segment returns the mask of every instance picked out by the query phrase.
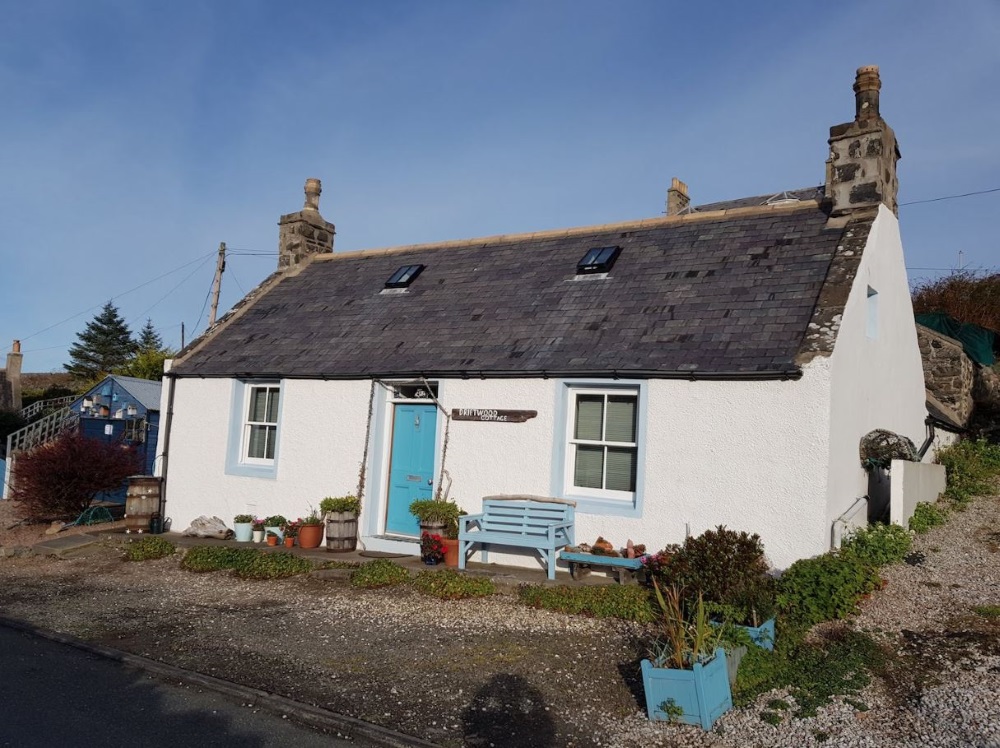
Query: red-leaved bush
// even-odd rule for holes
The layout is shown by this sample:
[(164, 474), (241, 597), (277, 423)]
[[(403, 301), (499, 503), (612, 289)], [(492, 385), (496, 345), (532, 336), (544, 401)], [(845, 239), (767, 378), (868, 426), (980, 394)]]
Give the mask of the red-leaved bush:
[(20, 503), (17, 513), (29, 519), (75, 516), (86, 509), (98, 493), (118, 488), (126, 478), (142, 472), (142, 459), (133, 448), (124, 445), (86, 437), (74, 432), (67, 432), (53, 441), (17, 456), (11, 499)]

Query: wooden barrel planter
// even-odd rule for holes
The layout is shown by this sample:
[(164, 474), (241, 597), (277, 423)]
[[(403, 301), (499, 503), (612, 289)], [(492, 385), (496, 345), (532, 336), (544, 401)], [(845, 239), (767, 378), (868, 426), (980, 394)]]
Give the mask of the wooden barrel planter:
[(125, 508), (125, 524), (127, 533), (149, 533), (152, 528), (152, 523), (154, 516), (159, 517), (161, 506), (161, 491), (162, 481), (160, 477), (152, 476), (133, 476), (128, 479)]
[(357, 544), (357, 514), (353, 512), (329, 512), (326, 516), (326, 539), (328, 552), (352, 552), (356, 550)]

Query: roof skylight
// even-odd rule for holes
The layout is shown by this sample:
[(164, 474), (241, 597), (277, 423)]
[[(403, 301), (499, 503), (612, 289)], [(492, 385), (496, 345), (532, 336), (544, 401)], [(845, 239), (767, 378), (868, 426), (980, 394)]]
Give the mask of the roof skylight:
[(417, 264), (413, 265), (408, 265), (400, 267), (385, 283), (385, 288), (390, 289), (407, 288), (419, 275), (426, 266), (422, 264)]
[(605, 273), (610, 271), (621, 251), (621, 247), (617, 246), (608, 246), (589, 249), (577, 265), (576, 271), (577, 275), (584, 274)]

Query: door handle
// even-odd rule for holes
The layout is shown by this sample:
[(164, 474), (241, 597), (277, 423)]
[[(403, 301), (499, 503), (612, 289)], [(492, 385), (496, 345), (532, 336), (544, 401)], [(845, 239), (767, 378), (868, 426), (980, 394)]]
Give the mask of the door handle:
[(428, 485), (433, 485), (433, 478), (429, 478), (427, 481)]

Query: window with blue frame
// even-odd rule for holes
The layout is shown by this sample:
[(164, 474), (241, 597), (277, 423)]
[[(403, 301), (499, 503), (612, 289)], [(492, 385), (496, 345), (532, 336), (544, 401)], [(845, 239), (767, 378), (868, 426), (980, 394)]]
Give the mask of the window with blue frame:
[(281, 385), (277, 382), (246, 382), (236, 381), (234, 385), (231, 415), (230, 436), (225, 470), (229, 474), (276, 478), (276, 464), (280, 427)]
[(591, 499), (608, 505), (635, 506), (641, 455), (639, 429), (640, 391), (638, 387), (605, 387), (598, 385), (568, 385), (566, 392), (566, 437), (563, 457), (564, 477), (563, 494), (569, 497)]

